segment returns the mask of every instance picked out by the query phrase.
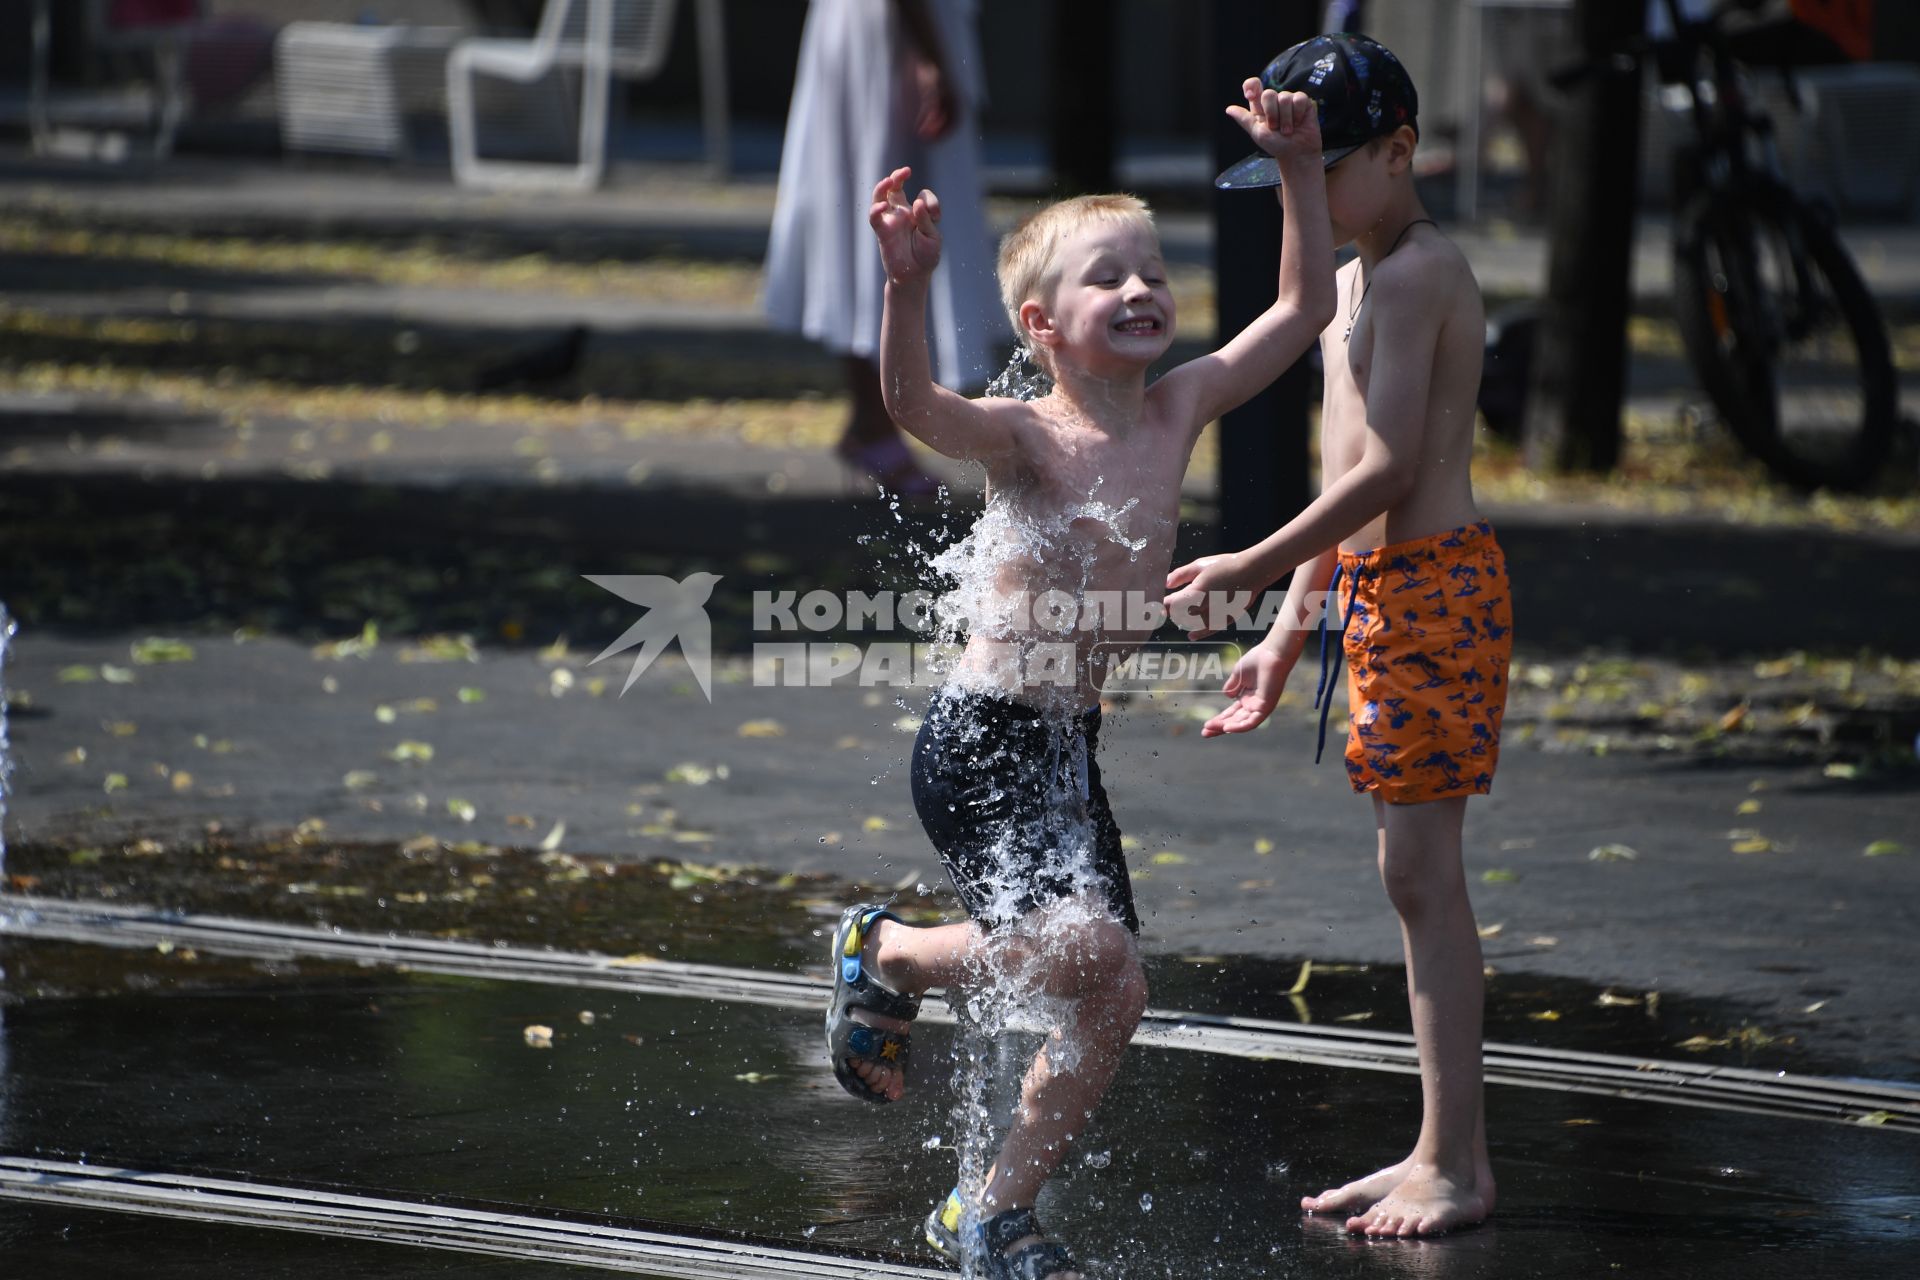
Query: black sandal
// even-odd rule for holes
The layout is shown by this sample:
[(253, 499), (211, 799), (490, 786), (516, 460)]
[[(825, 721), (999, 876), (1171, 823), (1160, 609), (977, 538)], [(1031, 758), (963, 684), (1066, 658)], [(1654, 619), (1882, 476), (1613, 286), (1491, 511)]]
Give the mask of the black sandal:
[[(1031, 1207), (1007, 1210), (984, 1220), (976, 1227), (982, 1254), (980, 1262), (987, 1280), (1043, 1280), (1054, 1275), (1081, 1271), (1064, 1244), (1048, 1241), (1030, 1245), (1009, 1256), (1005, 1249), (1027, 1236), (1044, 1236)], [(965, 1211), (957, 1188), (927, 1218), (924, 1237), (931, 1248), (946, 1261), (962, 1266), (964, 1246), (961, 1232)]]
[(885, 1030), (853, 1019), (852, 1010), (863, 1010), (885, 1017), (911, 1022), (918, 1014), (922, 998), (900, 994), (885, 987), (863, 969), (862, 952), (867, 933), (878, 920), (889, 919), (905, 924), (899, 917), (875, 904), (861, 904), (846, 909), (833, 936), (834, 989), (825, 1024), (827, 1045), (836, 1078), (849, 1093), (864, 1101), (884, 1103), (892, 1100), (866, 1083), (852, 1068), (854, 1061), (884, 1063), (897, 1069), (904, 1079), (910, 1055), (910, 1036), (904, 1031)]

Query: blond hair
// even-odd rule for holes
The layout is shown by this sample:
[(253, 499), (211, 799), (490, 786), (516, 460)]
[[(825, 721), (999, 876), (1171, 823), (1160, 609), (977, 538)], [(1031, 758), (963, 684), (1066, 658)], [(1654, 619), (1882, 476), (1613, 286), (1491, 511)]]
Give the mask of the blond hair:
[(1090, 223), (1105, 222), (1137, 225), (1158, 240), (1152, 212), (1145, 202), (1128, 193), (1083, 195), (1051, 204), (1025, 217), (1002, 239), (998, 258), (997, 275), (1002, 301), (1017, 335), (1026, 340), (1019, 313), (1022, 304), (1049, 292), (1058, 280), (1058, 248), (1069, 235)]

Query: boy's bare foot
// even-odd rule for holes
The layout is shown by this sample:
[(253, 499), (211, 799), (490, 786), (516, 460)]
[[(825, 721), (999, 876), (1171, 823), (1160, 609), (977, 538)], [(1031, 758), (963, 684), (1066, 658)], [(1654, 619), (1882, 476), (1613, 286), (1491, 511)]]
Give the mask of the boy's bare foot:
[(1483, 1158), (1476, 1160), (1473, 1183), (1464, 1186), (1422, 1165), (1416, 1165), (1411, 1157), (1336, 1189), (1301, 1199), (1302, 1209), (1318, 1213), (1348, 1213), (1347, 1231), (1375, 1236), (1403, 1236), (1436, 1234), (1481, 1222), (1491, 1213), (1494, 1202), (1494, 1182), (1490, 1166)]
[(1377, 1204), (1405, 1180), (1413, 1164), (1410, 1158), (1337, 1188), (1325, 1191), (1316, 1196), (1302, 1197), (1301, 1207), (1308, 1212), (1323, 1213), (1355, 1213)]
[(1375, 1237), (1401, 1237), (1434, 1235), (1483, 1222), (1492, 1209), (1493, 1190), (1490, 1177), (1463, 1184), (1421, 1165), (1366, 1212), (1347, 1219), (1347, 1232)]

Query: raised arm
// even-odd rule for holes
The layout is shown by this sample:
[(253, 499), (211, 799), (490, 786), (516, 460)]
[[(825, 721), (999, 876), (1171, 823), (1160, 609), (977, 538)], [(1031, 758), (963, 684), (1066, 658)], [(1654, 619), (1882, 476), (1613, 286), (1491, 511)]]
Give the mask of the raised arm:
[(887, 277), (879, 351), (881, 386), (888, 413), (900, 428), (947, 457), (981, 461), (1013, 451), (1014, 442), (1013, 418), (1019, 407), (1014, 401), (974, 401), (954, 393), (934, 382), (926, 336), (926, 304), (931, 275), (940, 258), (939, 202), (932, 190), (924, 190), (909, 204), (902, 190), (912, 170), (901, 167), (876, 185), (869, 220), (878, 240)]
[(1374, 351), (1392, 353), (1392, 358), (1375, 360), (1367, 392), (1361, 456), (1352, 467), (1326, 484), (1320, 496), (1289, 523), (1252, 548), (1236, 554), (1246, 579), (1271, 582), (1287, 569), (1327, 550), (1399, 504), (1415, 484), (1423, 444), (1433, 364), (1445, 310), (1446, 281), (1432, 270), (1421, 271), (1411, 256), (1404, 260), (1384, 260), (1374, 272)]
[(1256, 78), (1242, 84), (1248, 106), (1226, 109), (1260, 148), (1277, 157), (1284, 180), (1279, 192), (1284, 214), (1276, 303), (1216, 352), (1196, 359), (1167, 375), (1156, 387), (1158, 394), (1182, 396), (1189, 407), (1194, 430), (1252, 398), (1294, 363), (1333, 318), (1337, 303), (1317, 106), (1306, 94), (1265, 90)]

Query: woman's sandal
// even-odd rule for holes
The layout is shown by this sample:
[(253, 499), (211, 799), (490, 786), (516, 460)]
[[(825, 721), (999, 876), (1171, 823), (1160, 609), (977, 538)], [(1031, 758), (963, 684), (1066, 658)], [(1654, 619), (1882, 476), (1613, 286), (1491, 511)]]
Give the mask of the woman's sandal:
[(854, 1010), (864, 1010), (880, 1016), (911, 1022), (919, 1012), (922, 998), (891, 991), (863, 969), (862, 951), (868, 932), (878, 920), (889, 919), (902, 923), (899, 917), (876, 904), (861, 904), (846, 909), (833, 935), (832, 962), (834, 966), (833, 997), (826, 1018), (826, 1041), (836, 1079), (850, 1094), (864, 1101), (884, 1103), (892, 1100), (884, 1093), (873, 1088), (852, 1068), (855, 1061), (889, 1065), (904, 1077), (910, 1055), (910, 1036), (904, 1031), (891, 1031), (861, 1022), (850, 1016)]
[[(1050, 1241), (1027, 1246), (1008, 1256), (1006, 1248), (1024, 1238), (1043, 1235), (1031, 1207), (1008, 1210), (983, 1220), (977, 1228), (981, 1252), (980, 1263), (988, 1280), (1043, 1280), (1052, 1275), (1080, 1271), (1065, 1245)], [(965, 1209), (957, 1188), (927, 1217), (924, 1235), (930, 1247), (945, 1260), (962, 1266), (965, 1247), (961, 1235)]]

